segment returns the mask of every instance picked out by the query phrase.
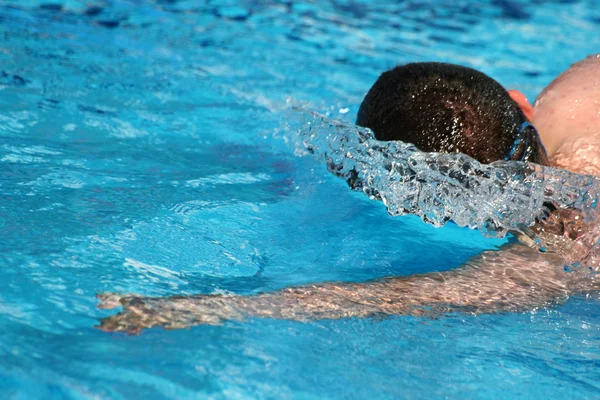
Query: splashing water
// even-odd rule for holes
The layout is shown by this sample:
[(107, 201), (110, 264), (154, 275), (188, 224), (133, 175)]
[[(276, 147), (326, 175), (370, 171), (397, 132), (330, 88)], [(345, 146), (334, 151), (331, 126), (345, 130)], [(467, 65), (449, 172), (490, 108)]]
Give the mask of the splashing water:
[[(417, 215), (425, 222), (440, 227), (451, 221), (462, 227), (480, 230), (486, 237), (502, 237), (512, 230), (528, 236), (534, 245), (545, 251), (549, 249), (562, 255), (568, 265), (598, 266), (600, 259), (600, 232), (596, 207), (600, 193), (600, 181), (593, 176), (573, 174), (568, 171), (525, 162), (501, 161), (485, 165), (464, 154), (428, 153), (419, 151), (414, 145), (400, 142), (383, 142), (376, 140), (369, 129), (341, 122), (299, 106), (291, 106), (285, 114), (286, 118), (284, 140), (300, 155), (312, 154), (327, 165), (329, 171), (347, 181), (352, 190), (362, 191), (372, 199), (382, 201), (391, 216), (411, 214)], [(588, 228), (571, 241), (530, 228), (537, 221), (546, 221), (550, 215), (552, 206), (560, 210), (577, 210), (577, 216)]]

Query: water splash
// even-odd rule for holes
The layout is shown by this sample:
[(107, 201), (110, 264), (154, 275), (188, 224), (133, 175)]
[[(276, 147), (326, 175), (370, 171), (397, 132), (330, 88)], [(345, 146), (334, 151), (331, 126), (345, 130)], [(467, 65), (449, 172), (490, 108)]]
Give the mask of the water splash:
[[(382, 201), (391, 216), (411, 214), (418, 215), (423, 221), (439, 227), (451, 221), (462, 227), (480, 230), (483, 235), (490, 237), (502, 237), (510, 231), (526, 234), (539, 249), (556, 251), (562, 254), (569, 264), (580, 263), (597, 253), (600, 258), (597, 204), (600, 193), (600, 181), (594, 177), (524, 162), (501, 161), (485, 165), (463, 154), (423, 153), (413, 145), (400, 142), (381, 142), (376, 140), (370, 130), (332, 119), (327, 116), (294, 105), (285, 114), (286, 120), (284, 138), (297, 155), (312, 154), (327, 165), (329, 171), (345, 180), (353, 190), (362, 191), (372, 199)], [(539, 226), (550, 217), (554, 209), (560, 210), (576, 210), (575, 220), (580, 220), (589, 228), (571, 240), (560, 240)], [(538, 221), (538, 229), (531, 227)]]

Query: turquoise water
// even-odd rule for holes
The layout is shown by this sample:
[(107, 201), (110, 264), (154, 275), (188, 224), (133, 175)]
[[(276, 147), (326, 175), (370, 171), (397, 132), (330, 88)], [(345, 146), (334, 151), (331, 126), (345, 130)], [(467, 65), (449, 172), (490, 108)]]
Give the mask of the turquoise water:
[(0, 395), (9, 399), (368, 398), (594, 398), (600, 396), (600, 302), (577, 296), (565, 304), (529, 313), (478, 316), (454, 315), (431, 320), (407, 317), (305, 323), (256, 319), (175, 331), (151, 329), (138, 336), (105, 333), (94, 328), (100, 318), (112, 313), (96, 309), (96, 292), (133, 292), (153, 296), (224, 292), (251, 294), (308, 282), (335, 280), (352, 281), (456, 268), (473, 255), (504, 243), (452, 225), (438, 230), (413, 217), (389, 218), (382, 205), (352, 191), (311, 158), (297, 158), (273, 132), (282, 126), (280, 110), (287, 96), (313, 104), (316, 109), (329, 108), (336, 117), (352, 121), (362, 98), (380, 72), (404, 61), (435, 60), (460, 63), (482, 70), (506, 85), (534, 97), (552, 78), (574, 62), (600, 49), (600, 4), (595, 1), (405, 1), (395, 5), (364, 1), (275, 2), (117, 1), (0, 1)]

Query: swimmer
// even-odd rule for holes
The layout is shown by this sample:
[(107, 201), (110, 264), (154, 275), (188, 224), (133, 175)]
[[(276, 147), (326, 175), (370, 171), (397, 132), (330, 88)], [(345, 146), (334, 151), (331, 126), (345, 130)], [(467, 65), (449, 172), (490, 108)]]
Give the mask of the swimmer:
[[(519, 244), (510, 244), (497, 251), (487, 251), (473, 258), (461, 267), (445, 272), (386, 278), (360, 283), (324, 283), (289, 288), (279, 291), (251, 296), (216, 295), (178, 296), (163, 298), (153, 298), (134, 295), (104, 294), (99, 296), (101, 308), (124, 307), (120, 313), (102, 320), (99, 328), (108, 331), (138, 332), (142, 329), (157, 326), (172, 329), (204, 324), (218, 324), (228, 320), (256, 317), (302, 320), (329, 319), (391, 315), (431, 315), (455, 311), (482, 313), (525, 311), (565, 301), (572, 294), (600, 290), (600, 284), (591, 277), (564, 271), (564, 260), (558, 256), (541, 252)], [(547, 157), (537, 144), (516, 150), (506, 144), (523, 134), (522, 128), (493, 133), (490, 142), (477, 139), (473, 123), (482, 107), (467, 105), (477, 94), (466, 95), (462, 100), (444, 102), (439, 115), (453, 115), (444, 123), (443, 136), (447, 127), (452, 133), (436, 143), (437, 138), (421, 139), (418, 135), (411, 139), (421, 146), (432, 145), (428, 150), (449, 151), (465, 151), (488, 161), (499, 159), (525, 159), (558, 166), (574, 172), (600, 175), (600, 56), (594, 56), (574, 65), (552, 82), (540, 95), (532, 107), (521, 93), (514, 91), (507, 93), (514, 101), (507, 101), (505, 93), (490, 104), (504, 104), (508, 123), (518, 127), (521, 110), (514, 109), (514, 102), (520, 105), (523, 113), (537, 125), (542, 142), (546, 147)], [(367, 109), (363, 103), (358, 121), (364, 123)], [(449, 91), (458, 98), (462, 95)], [(436, 122), (437, 116), (428, 122)], [(396, 139), (386, 136), (381, 139)]]

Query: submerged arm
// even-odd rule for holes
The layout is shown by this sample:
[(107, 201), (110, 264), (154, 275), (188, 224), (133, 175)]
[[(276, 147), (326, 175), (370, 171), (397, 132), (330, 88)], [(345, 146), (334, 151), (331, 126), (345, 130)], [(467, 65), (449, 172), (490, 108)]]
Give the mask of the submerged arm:
[(444, 272), (381, 279), (362, 283), (326, 283), (288, 288), (278, 291), (251, 296), (213, 295), (179, 296), (160, 298), (110, 294), (100, 295), (101, 308), (123, 307), (123, 311), (101, 321), (100, 328), (107, 331), (138, 332), (142, 329), (157, 326), (173, 329), (203, 324), (217, 324), (227, 320), (239, 320), (250, 317), (259, 317), (296, 320), (335, 319), (350, 317), (366, 317), (378, 315), (422, 315), (452, 311), (464, 311), (476, 313), (485, 313), (526, 310), (565, 300), (576, 289), (572, 274), (564, 272), (562, 258), (543, 254), (522, 245), (509, 245), (498, 251), (488, 251), (474, 258), (460, 268)]

